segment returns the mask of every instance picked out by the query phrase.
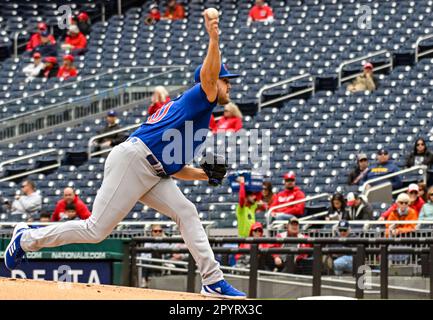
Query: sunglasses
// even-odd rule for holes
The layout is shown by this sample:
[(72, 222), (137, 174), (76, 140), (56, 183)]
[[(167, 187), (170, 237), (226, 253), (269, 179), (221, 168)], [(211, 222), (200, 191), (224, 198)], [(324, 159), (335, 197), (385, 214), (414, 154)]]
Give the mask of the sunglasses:
[(253, 232), (263, 232), (263, 229), (254, 229)]
[(403, 205), (407, 205), (410, 203), (408, 202), (399, 202), (399, 204)]
[(413, 191), (409, 192), (409, 194), (418, 194), (418, 192), (416, 191)]
[(433, 196), (433, 193), (432, 193), (430, 194), (429, 195), (429, 196)]
[(426, 144), (420, 143), (418, 143), (417, 146), (424, 146)]
[(152, 230), (152, 232), (157, 233), (162, 233), (163, 230), (159, 229), (160, 230)]
[(369, 160), (367, 159), (361, 159), (358, 161), (363, 162), (367, 162)]

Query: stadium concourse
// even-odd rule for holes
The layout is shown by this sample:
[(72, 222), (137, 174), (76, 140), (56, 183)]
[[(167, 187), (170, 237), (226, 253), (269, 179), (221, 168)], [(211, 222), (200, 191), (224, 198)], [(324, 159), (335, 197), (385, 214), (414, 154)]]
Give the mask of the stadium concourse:
[[(419, 136), (432, 140), (429, 130), (433, 111), (431, 93), (432, 87), (433, 61), (427, 58), (414, 63), (415, 43), (419, 37), (431, 33), (433, 29), (430, 15), (433, 5), (432, 1), (306, 1), (272, 1), (268, 3), (273, 9), (276, 22), (246, 26), (246, 20), (252, 1), (206, 1), (206, 6), (214, 6), (223, 12), (221, 20), (223, 61), (235, 72), (241, 73), (243, 77), (233, 81), (232, 98), (245, 113), (243, 131), (255, 128), (270, 130), (272, 158), (264, 179), (272, 182), (276, 191), (283, 188), (282, 174), (290, 170), (296, 171), (298, 184), (307, 195), (353, 191), (353, 187), (346, 186), (346, 178), (355, 161), (356, 154), (362, 151), (373, 161), (377, 149), (387, 148), (399, 167), (404, 168), (404, 156), (412, 150), (415, 139)], [(156, 76), (143, 82), (149, 88), (159, 85), (182, 88), (193, 83), (193, 69), (202, 61), (206, 46), (201, 13), (205, 6), (204, 1), (184, 1), (188, 18), (176, 21), (162, 20), (152, 26), (144, 23), (151, 2), (147, 1), (142, 5), (125, 7), (122, 15), (113, 15), (104, 23), (96, 13), (98, 7), (85, 2), (76, 9), (88, 10), (94, 19), (88, 41), (88, 51), (76, 61), (80, 78), (62, 82), (56, 78), (48, 80), (37, 78), (27, 84), (21, 70), (31, 59), (26, 53), (6, 58), (0, 65), (0, 126), (5, 129), (9, 120), (28, 112), (36, 114), (53, 105), (122, 85), (143, 75)], [(43, 208), (51, 213), (65, 186), (73, 186), (85, 202), (91, 204), (100, 184), (104, 163), (104, 157), (86, 158), (74, 166), (70, 156), (87, 154), (88, 140), (102, 128), (105, 111), (95, 116), (90, 115), (79, 124), (59, 123), (55, 129), (27, 135), (25, 139), (2, 137), (0, 152), (2, 162), (47, 149), (54, 149), (63, 157), (61, 166), (51, 171), (32, 174), (26, 177), (34, 181), (43, 198)], [(378, 50), (387, 50), (393, 59), (394, 68), (382, 70), (377, 76), (379, 83), (376, 91), (350, 94), (344, 85), (338, 88), (336, 68), (343, 62)], [(182, 190), (197, 206), (202, 220), (215, 221), (217, 227), (236, 227), (235, 208), (237, 197), (228, 184), (213, 190), (203, 183), (179, 182)], [(11, 38), (14, 32), (32, 28), (36, 21), (32, 16), (39, 16), (55, 28), (55, 6), (43, 6), (31, 1), (8, 1), (0, 5), (1, 24), (8, 27), (2, 31), (5, 39)], [(265, 85), (306, 73), (315, 76), (318, 86), (314, 95), (298, 97), (257, 111), (258, 90)], [(187, 65), (182, 77), (167, 75), (157, 76), (148, 70), (138, 75), (131, 69), (119, 74), (114, 73), (84, 81), (79, 79), (105, 73), (108, 68)], [(55, 162), (55, 157), (42, 156), (26, 161), (6, 165), (2, 168), (3, 178), (37, 168), (43, 164)], [(119, 120), (122, 127), (139, 123), (146, 118), (147, 104), (143, 103), (132, 108), (119, 110)], [(126, 219), (131, 221), (167, 219), (153, 210), (138, 204)], [(371, 28), (361, 29), (356, 26), (361, 5), (370, 6), (373, 14)], [(13, 199), (19, 181), (1, 181), (0, 189), (2, 198)], [(291, 87), (271, 90), (265, 98), (277, 97), (307, 85), (303, 81), (293, 83)], [(26, 221), (27, 216), (13, 216), (3, 213), (0, 217), (1, 222)], [(374, 66), (382, 66), (390, 56), (370, 59)], [(361, 61), (344, 70), (350, 73), (362, 71)], [(251, 169), (251, 164), (233, 165), (232, 171)], [(306, 205), (323, 207), (328, 205), (323, 199)], [(382, 203), (373, 203), (376, 213), (385, 208)], [(34, 9), (20, 10), (32, 4)], [(13, 46), (10, 39), (3, 46)], [(408, 175), (406, 185), (412, 179)], [(62, 87), (66, 83), (74, 85)]]

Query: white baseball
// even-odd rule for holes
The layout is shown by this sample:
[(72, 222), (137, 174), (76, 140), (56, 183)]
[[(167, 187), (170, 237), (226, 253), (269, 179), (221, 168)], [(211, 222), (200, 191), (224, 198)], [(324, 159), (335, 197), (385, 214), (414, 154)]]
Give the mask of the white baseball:
[(217, 19), (219, 16), (219, 11), (214, 8), (209, 8), (205, 10), (205, 14), (207, 15), (209, 19)]

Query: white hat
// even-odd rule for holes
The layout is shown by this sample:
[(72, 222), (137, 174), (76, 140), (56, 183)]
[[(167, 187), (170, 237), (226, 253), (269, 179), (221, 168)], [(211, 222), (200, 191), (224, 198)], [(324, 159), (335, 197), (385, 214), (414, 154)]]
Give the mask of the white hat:
[(409, 202), (410, 200), (410, 199), (407, 193), (403, 193), (399, 194), (397, 198), (397, 202)]
[(419, 186), (416, 184), (413, 183), (409, 185), (408, 190), (409, 194), (411, 191), (415, 191), (419, 192)]

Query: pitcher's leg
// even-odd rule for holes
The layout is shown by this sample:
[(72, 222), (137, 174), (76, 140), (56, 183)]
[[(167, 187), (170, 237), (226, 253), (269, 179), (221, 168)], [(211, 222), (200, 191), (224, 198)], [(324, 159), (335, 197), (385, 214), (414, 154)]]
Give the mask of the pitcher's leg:
[(219, 263), (215, 259), (214, 254), (211, 248), (204, 229), (200, 221), (196, 207), (181, 192), (172, 179), (163, 179), (141, 198), (140, 201), (166, 215), (172, 219), (178, 224), (181, 234), (197, 265), (202, 278), (202, 283), (205, 285), (213, 284), (223, 279), (223, 274), (219, 267)]
[(136, 151), (132, 148), (127, 148), (123, 145), (119, 145), (113, 149), (107, 158), (104, 173), (104, 179), (93, 204), (92, 214), (87, 220), (77, 221), (70, 221), (37, 229), (26, 230), (23, 235), (20, 242), (24, 251), (36, 251), (45, 247), (53, 247), (73, 243), (96, 243), (105, 239), (119, 222), (128, 214), (142, 195), (161, 179), (152, 174), (142, 161)]

